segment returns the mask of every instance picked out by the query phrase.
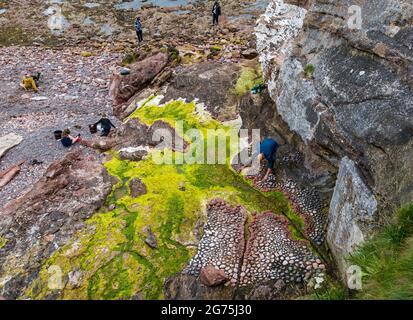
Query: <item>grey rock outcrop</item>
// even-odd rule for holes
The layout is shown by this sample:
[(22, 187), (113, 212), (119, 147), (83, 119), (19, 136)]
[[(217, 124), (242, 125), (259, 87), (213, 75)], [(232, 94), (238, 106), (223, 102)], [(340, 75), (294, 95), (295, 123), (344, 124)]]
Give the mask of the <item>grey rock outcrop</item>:
[(348, 263), (343, 258), (347, 256), (359, 245), (365, 241), (365, 237), (374, 229), (378, 220), (377, 201), (372, 193), (361, 178), (354, 162), (345, 157), (341, 162), (335, 190), (331, 202), (329, 216), (329, 224), (327, 236), (327, 241), (333, 254), (337, 260), (337, 265), (344, 274)]

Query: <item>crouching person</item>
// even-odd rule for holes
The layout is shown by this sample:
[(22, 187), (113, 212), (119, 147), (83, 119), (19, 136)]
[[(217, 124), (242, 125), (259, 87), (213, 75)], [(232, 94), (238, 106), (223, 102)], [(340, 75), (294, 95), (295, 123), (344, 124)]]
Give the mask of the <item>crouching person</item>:
[(112, 127), (115, 129), (117, 128), (113, 125), (113, 123), (105, 116), (107, 115), (103, 115), (103, 117), (97, 122), (93, 125), (100, 133), (100, 136), (108, 136), (110, 132)]
[(274, 166), (276, 159), (276, 155), (279, 145), (274, 139), (269, 138), (265, 138), (256, 148), (260, 151), (255, 151), (250, 161), (246, 164), (242, 166), (237, 170), (240, 172), (246, 167), (250, 166), (255, 158), (259, 158), (258, 159), (261, 164), (265, 159), (267, 163), (267, 169), (263, 181), (267, 180), (270, 174), (274, 174)]
[(62, 137), (61, 142), (64, 147), (68, 148), (77, 143), (81, 141), (80, 134), (75, 137), (73, 137), (70, 135), (70, 131), (69, 129), (65, 129), (62, 134)]

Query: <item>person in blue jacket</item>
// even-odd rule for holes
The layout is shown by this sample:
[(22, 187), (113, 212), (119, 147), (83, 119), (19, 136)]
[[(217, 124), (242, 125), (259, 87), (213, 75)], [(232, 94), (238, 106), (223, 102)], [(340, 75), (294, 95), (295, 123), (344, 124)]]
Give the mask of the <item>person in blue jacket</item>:
[(69, 129), (65, 129), (62, 134), (62, 138), (61, 141), (62, 145), (66, 148), (68, 148), (77, 143), (81, 141), (80, 134), (75, 137), (73, 137), (70, 135), (70, 131)]
[(264, 161), (264, 158), (267, 162), (267, 170), (265, 175), (263, 179), (264, 181), (267, 180), (269, 175), (273, 170), (276, 158), (276, 154), (279, 147), (278, 143), (273, 139), (269, 138), (265, 138), (257, 147), (257, 149), (252, 156), (252, 157), (249, 163), (241, 167), (239, 170), (240, 171), (251, 164), (253, 160), (254, 160), (257, 156), (260, 162)]
[(137, 17), (134, 25), (138, 40), (139, 44), (140, 43), (143, 41), (143, 34), (142, 25), (140, 17)]

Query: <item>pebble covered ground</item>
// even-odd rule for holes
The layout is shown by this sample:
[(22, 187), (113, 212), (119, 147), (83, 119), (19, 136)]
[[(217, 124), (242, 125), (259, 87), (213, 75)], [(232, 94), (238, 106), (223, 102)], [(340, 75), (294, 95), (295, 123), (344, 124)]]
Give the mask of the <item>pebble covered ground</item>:
[[(0, 137), (12, 132), (23, 137), (22, 143), (8, 152), (0, 161), (0, 171), (22, 160), (26, 160), (21, 172), (6, 186), (0, 190), (0, 207), (27, 191), (43, 174), (48, 166), (54, 161), (62, 157), (68, 150), (64, 148), (54, 138), (53, 134), (54, 130), (70, 127), (73, 134), (81, 133), (85, 137), (89, 137), (88, 124), (96, 122), (102, 112), (111, 115), (112, 110), (108, 95), (107, 85), (111, 74), (110, 68), (120, 61), (119, 54), (104, 51), (98, 55), (89, 57), (82, 57), (80, 48), (49, 49), (33, 47), (2, 47), (0, 51), (0, 85), (1, 89), (0, 112)], [(25, 91), (19, 86), (20, 79), (25, 73), (41, 72), (41, 78), (39, 84), (39, 92)]]
[(287, 176), (283, 176), (280, 174), (282, 166), (289, 162), (299, 162), (302, 160), (299, 152), (284, 156), (278, 164), (274, 174), (270, 174), (266, 182), (262, 179), (267, 169), (265, 163), (262, 164), (258, 175), (250, 176), (248, 178), (253, 179), (255, 187), (264, 192), (279, 191), (283, 192), (291, 202), (295, 211), (305, 220), (305, 236), (316, 244), (321, 246), (324, 241), (324, 233), (326, 221), (326, 217), (323, 211), (323, 204), (319, 195), (315, 189), (310, 186), (303, 186), (302, 182), (297, 182)]
[(247, 212), (243, 207), (239, 206), (234, 207), (226, 203), (221, 199), (214, 199), (208, 204), (207, 209), (208, 220), (204, 228), (203, 236), (198, 246), (198, 251), (184, 270), (183, 273), (198, 276), (202, 267), (212, 266), (218, 269), (224, 270), (233, 285), (238, 282), (239, 268), (244, 249), (244, 228), (247, 217)]

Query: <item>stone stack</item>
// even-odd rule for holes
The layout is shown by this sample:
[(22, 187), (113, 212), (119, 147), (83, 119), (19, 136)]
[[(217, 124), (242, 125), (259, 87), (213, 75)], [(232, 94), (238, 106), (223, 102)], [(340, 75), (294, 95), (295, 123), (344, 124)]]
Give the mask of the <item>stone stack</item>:
[(311, 251), (306, 241), (299, 241), (291, 239), (291, 234), (288, 228), (288, 221), (285, 217), (269, 212), (255, 215), (254, 219), (249, 228), (250, 235), (247, 244), (240, 275), (240, 285), (244, 286), (250, 285), (269, 280), (282, 280), (286, 283), (301, 283), (326, 267), (321, 262)]

